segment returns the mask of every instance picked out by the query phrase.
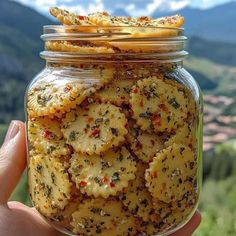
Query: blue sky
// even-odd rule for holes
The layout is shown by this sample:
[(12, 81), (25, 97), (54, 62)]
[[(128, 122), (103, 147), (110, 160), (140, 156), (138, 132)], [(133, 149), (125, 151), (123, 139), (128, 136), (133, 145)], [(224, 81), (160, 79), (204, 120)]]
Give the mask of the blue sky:
[(205, 9), (220, 4), (232, 1), (233, 0), (14, 0), (24, 4), (30, 6), (43, 13), (47, 12), (49, 7), (54, 6), (62, 7), (75, 12), (79, 14), (86, 14), (90, 12), (107, 10), (112, 13), (115, 8), (121, 8), (127, 10), (128, 14), (136, 16), (139, 15), (151, 15), (155, 11), (159, 10), (162, 11), (166, 11), (167, 9), (174, 10), (178, 10), (187, 6), (195, 7)]

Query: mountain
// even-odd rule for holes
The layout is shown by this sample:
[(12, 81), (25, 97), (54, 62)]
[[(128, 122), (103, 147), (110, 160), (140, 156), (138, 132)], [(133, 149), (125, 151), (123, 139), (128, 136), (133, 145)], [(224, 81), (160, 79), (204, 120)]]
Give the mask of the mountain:
[[(213, 41), (229, 42), (232, 43), (236, 42), (236, 28), (234, 22), (236, 22), (236, 1), (231, 2), (220, 5), (207, 9), (203, 9), (188, 7), (182, 9), (177, 11), (170, 11), (166, 9), (168, 6), (167, 2), (162, 6), (155, 11), (152, 15), (153, 18), (155, 18), (163, 16), (176, 14), (180, 14), (184, 16), (186, 20), (186, 22), (184, 26), (186, 34), (189, 36), (195, 36)], [(132, 14), (133, 13), (129, 11), (124, 7), (115, 8), (114, 15), (125, 16)]]
[(236, 65), (236, 41), (233, 43), (226, 43), (214, 41), (205, 40), (198, 37), (190, 37), (187, 44), (187, 49), (190, 54), (195, 56), (198, 57), (206, 58), (216, 63), (225, 65), (234, 66)]
[(42, 29), (43, 25), (52, 23), (49, 19), (41, 15), (37, 12), (16, 2), (5, 0), (0, 0), (0, 7), (1, 11), (0, 18), (0, 95), (2, 99), (0, 99), (0, 123), (6, 123), (14, 117), (16, 119), (23, 119), (24, 114), (22, 110), (24, 102), (23, 100), (25, 88), (28, 83), (43, 66), (43, 62), (39, 57), (39, 53), (43, 48), (43, 43), (40, 39), (40, 35), (42, 34)]
[(28, 79), (32, 74), (37, 72), (39, 68), (39, 64), (38, 56), (39, 52), (43, 49), (43, 42), (39, 40), (43, 30), (43, 25), (49, 24), (53, 23), (49, 19), (41, 15), (33, 9), (26, 7), (16, 2), (12, 1), (5, 0), (1, 0), (0, 3), (1, 14), (0, 15), (0, 54), (6, 54), (19, 62), (17, 63), (23, 67)]
[(11, 28), (16, 29), (22, 33), (29, 38), (37, 41), (42, 32), (42, 26), (45, 25), (52, 23), (49, 19), (41, 15), (37, 12), (31, 8), (23, 6), (23, 5), (14, 1), (5, 0), (1, 0), (0, 3), (1, 14), (0, 15), (0, 22), (7, 27)]
[(214, 41), (231, 42), (233, 43), (236, 42), (236, 29), (235, 25), (236, 19), (236, 2), (231, 2), (224, 4), (215, 6), (215, 7), (203, 10), (201, 9), (187, 7), (182, 9), (176, 12), (170, 12), (166, 13), (162, 12), (155, 12), (152, 17), (158, 17), (161, 15), (180, 14), (184, 16), (186, 20), (184, 27), (187, 35), (192, 36), (196, 36)]

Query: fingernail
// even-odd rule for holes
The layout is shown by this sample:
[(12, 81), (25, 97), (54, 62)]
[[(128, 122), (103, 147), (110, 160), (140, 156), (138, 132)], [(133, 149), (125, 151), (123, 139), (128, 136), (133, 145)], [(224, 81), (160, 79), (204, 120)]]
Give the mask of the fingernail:
[(18, 121), (11, 121), (11, 122), (8, 129), (7, 133), (5, 137), (4, 143), (9, 141), (15, 137), (19, 131), (19, 126), (17, 122)]

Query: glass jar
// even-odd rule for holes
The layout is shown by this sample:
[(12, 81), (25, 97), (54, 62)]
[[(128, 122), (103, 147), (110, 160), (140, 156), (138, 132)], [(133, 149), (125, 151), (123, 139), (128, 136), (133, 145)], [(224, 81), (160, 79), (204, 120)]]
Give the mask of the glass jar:
[[(188, 53), (182, 50), (186, 39), (183, 35), (183, 29), (128, 27), (45, 26), (44, 31), (45, 49), (40, 56), (46, 60), (46, 68), (41, 71), (30, 84), (26, 93), (27, 132), (28, 136), (28, 169), (29, 189), (32, 203), (45, 219), (60, 231), (69, 235), (168, 235), (186, 224), (197, 208), (202, 179), (202, 99), (200, 90), (194, 79), (183, 67), (183, 59)], [(146, 32), (145, 37), (142, 32)]]

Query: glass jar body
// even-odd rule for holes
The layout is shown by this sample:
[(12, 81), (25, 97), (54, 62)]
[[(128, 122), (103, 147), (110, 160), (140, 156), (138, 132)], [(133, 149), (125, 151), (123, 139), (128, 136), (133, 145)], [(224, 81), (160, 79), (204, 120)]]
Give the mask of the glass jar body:
[(48, 63), (46, 68), (35, 78), (29, 86), (26, 95), (26, 104), (28, 145), (29, 189), (33, 205), (57, 229), (69, 235), (135, 235), (139, 233), (145, 235), (167, 235), (186, 224), (193, 214), (197, 207), (201, 183), (202, 123), (202, 102), (201, 93), (196, 83), (189, 73), (181, 66), (174, 63), (117, 61), (105, 62)]

